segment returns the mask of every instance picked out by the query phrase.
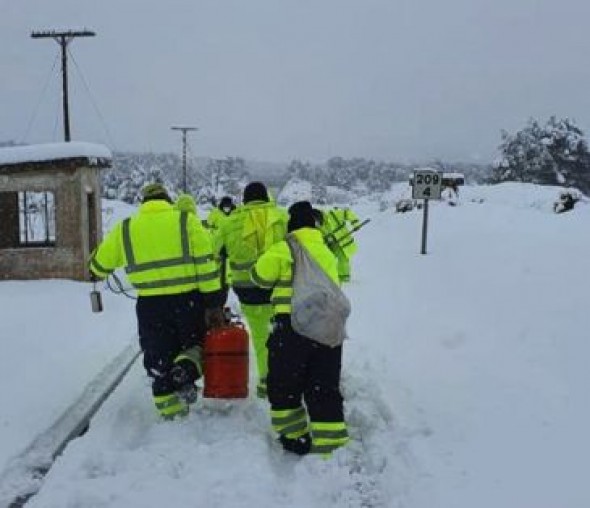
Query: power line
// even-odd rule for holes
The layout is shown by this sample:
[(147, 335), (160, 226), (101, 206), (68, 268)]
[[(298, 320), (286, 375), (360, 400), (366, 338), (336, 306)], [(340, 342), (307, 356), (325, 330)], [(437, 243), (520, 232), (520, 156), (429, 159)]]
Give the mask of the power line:
[(197, 178), (198, 183), (200, 178), (202, 181), (206, 181), (205, 173), (199, 170), (197, 158), (193, 152), (190, 145), (187, 145), (187, 172), (188, 170), (188, 159), (193, 161), (192, 168), (192, 172)]
[(64, 138), (67, 143), (71, 140), (69, 115), (68, 92), (67, 65), (67, 46), (75, 37), (86, 37), (95, 36), (95, 32), (87, 30), (75, 31), (71, 30), (65, 31), (46, 30), (48, 31), (34, 31), (30, 34), (32, 38), (52, 38), (60, 45), (61, 49), (62, 75), (63, 105), (64, 127)]
[(79, 65), (71, 52), (68, 49), (68, 53), (73, 62), (75, 67), (78, 72), (85, 89), (88, 94), (91, 103), (98, 117), (101, 122), (107, 138), (110, 145), (115, 151), (116, 149), (114, 142), (107, 124), (98, 106), (90, 88), (85, 78)]
[(59, 53), (56, 53), (54, 60), (39, 98), (27, 125), (24, 134), (21, 138), (22, 143), (26, 141), (30, 132), (32, 125), (38, 113), (39, 108), (44, 98), (50, 82), (57, 63), (59, 57)]

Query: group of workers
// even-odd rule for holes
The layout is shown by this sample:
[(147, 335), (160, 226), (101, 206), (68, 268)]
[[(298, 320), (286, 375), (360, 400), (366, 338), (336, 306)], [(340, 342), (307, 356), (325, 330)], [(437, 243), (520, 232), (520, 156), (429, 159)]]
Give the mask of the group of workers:
[(236, 295), (249, 330), (256, 359), (258, 379), (255, 394), (270, 401), (272, 426), (285, 450), (298, 454), (317, 453), (327, 455), (348, 441), (340, 384), (342, 346), (331, 348), (295, 333), (290, 322), (292, 287), (293, 259), (285, 238), (291, 234), (335, 283), (350, 281), (350, 260), (357, 248), (352, 233), (361, 221), (349, 208), (319, 210), (306, 201), (294, 203), (288, 210), (277, 205), (262, 182), (251, 182), (244, 188), (241, 205), (236, 206), (230, 197), (224, 197), (202, 223), (192, 196), (183, 193), (174, 202), (164, 186), (156, 183), (145, 186), (137, 213), (115, 225), (91, 255), (89, 267), (94, 278), (103, 279), (119, 268), (124, 268), (128, 279), (137, 292), (136, 310), (144, 367), (151, 378), (154, 403), (161, 416), (168, 419), (187, 414), (191, 403), (197, 400), (196, 382), (203, 374), (203, 346), (206, 332), (226, 324), (224, 309), (230, 287)]

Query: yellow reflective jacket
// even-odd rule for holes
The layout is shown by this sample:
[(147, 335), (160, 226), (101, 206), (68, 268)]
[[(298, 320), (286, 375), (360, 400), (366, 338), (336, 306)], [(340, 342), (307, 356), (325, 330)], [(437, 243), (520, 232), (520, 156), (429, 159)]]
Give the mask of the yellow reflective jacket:
[[(266, 252), (262, 254), (251, 270), (252, 281), (259, 287), (272, 290), (271, 300), (274, 314), (291, 314), (291, 299), (293, 294), (292, 281), (292, 273), (293, 257), (286, 241), (280, 241), (274, 245)], [(309, 253), (312, 258), (320, 267), (335, 283), (339, 285), (338, 266), (337, 259), (324, 242), (321, 232), (314, 228), (301, 228), (291, 233)]]
[(217, 207), (211, 209), (207, 217), (207, 226), (212, 229), (219, 229), (222, 222), (226, 220), (229, 215), (227, 215), (221, 210)]
[(322, 210), (323, 222), (320, 229), (327, 244), (334, 253), (338, 255), (344, 255), (348, 260), (357, 252), (357, 246), (353, 235), (350, 231), (349, 224), (353, 227), (357, 226), (360, 222), (359, 218), (353, 211), (348, 208), (332, 208), (334, 209)]
[[(211, 231), (211, 235), (216, 235), (221, 225), (229, 216), (217, 207), (211, 209), (207, 217), (206, 224)], [(224, 273), (224, 283), (228, 286), (231, 282), (231, 274), (229, 264), (226, 253), (219, 251), (216, 256), (216, 260), (220, 269), (220, 273)], [(224, 262), (223, 271), (220, 263)], [(226, 260), (222, 262), (222, 258)]]
[(192, 195), (188, 194), (180, 194), (177, 199), (174, 205), (177, 210), (182, 211), (193, 214), (199, 219), (199, 224), (202, 225), (199, 216), (197, 208), (196, 203)]
[(233, 287), (249, 288), (256, 287), (251, 281), (249, 272), (256, 260), (274, 244), (282, 240), (286, 235), (288, 216), (287, 211), (272, 202), (254, 201), (237, 207), (221, 224), (220, 228), (214, 235), (215, 250), (219, 252), (224, 246), (227, 252), (231, 273), (231, 283)]
[(203, 293), (211, 293), (220, 290), (219, 274), (214, 260), (210, 235), (199, 223), (195, 215), (181, 212), (164, 200), (154, 200), (142, 204), (135, 215), (116, 224), (93, 253), (90, 260), (90, 269), (97, 277), (104, 278), (118, 268), (124, 267), (129, 281), (141, 296), (165, 295), (176, 294), (197, 290)]

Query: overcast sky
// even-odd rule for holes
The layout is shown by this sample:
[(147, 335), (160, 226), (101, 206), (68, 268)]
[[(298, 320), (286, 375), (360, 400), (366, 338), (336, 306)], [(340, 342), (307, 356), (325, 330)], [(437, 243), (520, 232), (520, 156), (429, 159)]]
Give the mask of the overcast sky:
[(189, 136), (191, 154), (218, 157), (229, 155), (272, 161), (286, 161), (296, 157), (319, 162), (335, 155), (401, 161), (436, 158), (488, 162), (495, 156), (501, 128), (513, 131), (523, 126), (530, 115), (544, 120), (552, 114), (574, 118), (587, 133), (590, 126), (590, 0), (164, 0), (0, 0), (0, 141), (50, 142), (63, 140), (59, 49), (55, 41), (30, 39), (31, 29), (88, 28), (97, 32), (97, 37), (76, 40), (69, 46), (72, 139), (104, 143), (116, 150), (180, 151), (180, 134), (169, 129), (173, 125), (196, 125), (201, 130)]

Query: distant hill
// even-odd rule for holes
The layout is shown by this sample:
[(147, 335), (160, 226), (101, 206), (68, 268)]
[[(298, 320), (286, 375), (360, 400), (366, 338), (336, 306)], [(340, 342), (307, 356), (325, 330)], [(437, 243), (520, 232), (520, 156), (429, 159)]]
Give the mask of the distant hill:
[[(126, 152), (114, 152), (113, 167), (116, 171), (125, 174), (130, 174), (135, 170), (153, 170), (157, 168), (171, 180), (180, 182), (182, 170), (182, 161), (180, 156), (174, 153)], [(244, 168), (250, 179), (263, 181), (269, 185), (275, 186), (284, 184), (287, 178), (286, 173), (287, 163), (279, 163), (237, 158), (215, 159), (207, 157), (197, 157), (187, 160), (187, 172), (190, 178), (198, 179), (200, 175), (205, 176), (207, 172), (207, 166), (214, 160), (222, 160), (231, 159), (243, 161)]]
[[(241, 194), (241, 190), (248, 181), (261, 180), (275, 193), (283, 187), (287, 180), (286, 164), (261, 161), (247, 160), (237, 157), (213, 158), (199, 157), (187, 159), (186, 176), (186, 186), (189, 192), (201, 202), (210, 202), (224, 195), (233, 196), (237, 199)], [(163, 183), (174, 194), (181, 192), (184, 187), (185, 176), (181, 157), (176, 153), (159, 153), (115, 152), (113, 156), (113, 167), (102, 173), (103, 194), (107, 197), (133, 203), (139, 199), (139, 192), (145, 183), (157, 181)]]
[[(224, 195), (229, 195), (239, 199), (243, 188), (249, 181), (263, 181), (274, 196), (278, 196), (291, 178), (312, 183), (314, 197), (321, 202), (327, 188), (331, 187), (360, 195), (366, 192), (384, 192), (395, 182), (407, 181), (414, 168), (429, 166), (441, 171), (463, 173), (467, 184), (487, 182), (492, 174), (491, 165), (456, 162), (434, 161), (413, 164), (382, 161), (360, 158), (344, 159), (340, 157), (334, 157), (322, 163), (312, 163), (301, 160), (279, 162), (255, 160), (248, 160), (238, 157), (213, 158), (207, 157), (194, 157), (187, 160), (186, 188), (202, 203), (212, 202)], [(139, 198), (141, 188), (147, 183), (156, 181), (161, 182), (174, 194), (181, 193), (185, 183), (181, 158), (178, 153), (130, 152), (114, 152), (112, 168), (102, 172), (102, 185), (103, 195), (135, 204)], [(19, 146), (15, 141), (0, 141), (0, 147)]]

